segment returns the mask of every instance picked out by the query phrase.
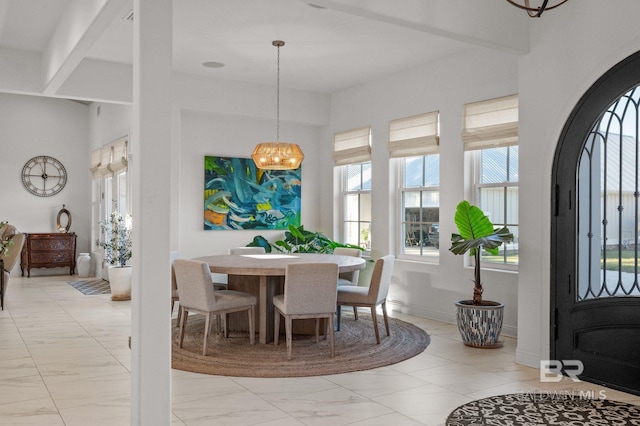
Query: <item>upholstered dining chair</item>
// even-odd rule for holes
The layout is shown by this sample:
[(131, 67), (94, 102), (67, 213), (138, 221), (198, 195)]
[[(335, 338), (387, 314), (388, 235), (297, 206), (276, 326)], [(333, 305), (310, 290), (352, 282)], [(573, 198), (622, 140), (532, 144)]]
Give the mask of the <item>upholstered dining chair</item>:
[[(285, 274), (284, 294), (278, 295), (273, 298), (273, 303), (275, 308), (274, 329), (274, 344), (278, 346), (280, 321), (280, 316), (284, 316), (286, 338), (287, 356), (290, 360), (292, 356), (292, 320), (312, 318), (316, 320), (315, 338), (317, 344), (319, 340), (319, 319), (328, 319), (328, 325), (330, 338), (331, 356), (335, 355), (334, 342), (334, 316), (335, 312), (338, 271), (338, 265), (334, 263), (294, 263), (287, 266)], [(326, 336), (326, 326), (323, 334)]]
[(246, 293), (228, 290), (214, 291), (208, 264), (204, 262), (193, 260), (177, 259), (173, 262), (180, 293), (180, 312), (181, 318), (179, 336), (179, 347), (182, 347), (187, 320), (190, 312), (206, 315), (205, 324), (205, 332), (203, 348), (203, 356), (207, 356), (208, 340), (211, 328), (211, 317), (216, 314), (223, 317), (223, 329), (225, 337), (227, 336), (227, 322), (226, 317), (228, 313), (247, 311), (249, 323), (249, 337), (251, 345), (255, 343), (254, 323), (256, 300), (255, 296)]
[(0, 285), (0, 306), (3, 311), (4, 307), (4, 299), (7, 289), (10, 277), (11, 270), (15, 267), (20, 256), (25, 240), (25, 235), (17, 232), (14, 227), (14, 234), (4, 234), (3, 238), (9, 239), (14, 242), (6, 255), (4, 253), (0, 253), (0, 258), (4, 261), (2, 273), (2, 282)]
[[(338, 282), (338, 286), (349, 285), (353, 285), (357, 286), (359, 278), (359, 269), (351, 272), (344, 272), (339, 274)], [(333, 254), (338, 255), (349, 256), (361, 258), (362, 256), (362, 250), (356, 248), (338, 247), (334, 249)], [(355, 305), (353, 308), (354, 313), (354, 317), (357, 321), (358, 317), (358, 313), (357, 308)]]
[[(175, 302), (179, 302), (180, 299), (179, 294), (176, 276), (174, 266), (174, 261), (180, 257), (180, 251), (172, 251), (170, 255), (171, 265), (171, 315), (173, 313)], [(214, 290), (227, 290), (227, 283), (212, 282)], [(180, 323), (181, 316), (181, 312), (179, 309), (176, 322), (176, 327), (178, 327)], [(218, 328), (221, 326), (218, 322)]]
[(387, 336), (391, 335), (390, 334), (386, 309), (386, 300), (389, 288), (394, 262), (394, 256), (388, 255), (378, 259), (375, 263), (369, 287), (347, 286), (339, 286), (337, 290), (337, 302), (338, 310), (337, 321), (338, 330), (340, 327), (342, 306), (367, 307), (371, 308), (371, 314), (377, 343), (380, 344), (380, 339), (378, 327), (376, 309), (378, 305), (382, 306), (383, 315)]
[(229, 249), (229, 254), (234, 255), (242, 255), (261, 254), (265, 254), (266, 252), (264, 248), (265, 247), (234, 247)]

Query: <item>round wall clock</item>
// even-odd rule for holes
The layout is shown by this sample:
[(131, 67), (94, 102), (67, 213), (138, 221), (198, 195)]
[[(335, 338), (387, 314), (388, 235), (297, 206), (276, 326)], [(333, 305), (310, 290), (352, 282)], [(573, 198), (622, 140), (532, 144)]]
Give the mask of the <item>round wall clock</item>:
[(22, 170), (22, 181), (26, 189), (33, 194), (37, 196), (46, 197), (54, 195), (60, 192), (66, 184), (67, 180), (67, 176), (66, 169), (60, 161), (52, 157), (44, 155), (35, 157), (26, 162)]

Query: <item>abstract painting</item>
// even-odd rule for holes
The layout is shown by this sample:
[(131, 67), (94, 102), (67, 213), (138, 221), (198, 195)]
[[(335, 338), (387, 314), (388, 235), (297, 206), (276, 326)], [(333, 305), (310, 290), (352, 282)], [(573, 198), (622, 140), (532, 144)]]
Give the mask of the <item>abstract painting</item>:
[(301, 169), (289, 170), (265, 170), (257, 168), (251, 158), (204, 156), (204, 230), (242, 230), (246, 229), (273, 230), (287, 230), (289, 225), (300, 226), (301, 195)]

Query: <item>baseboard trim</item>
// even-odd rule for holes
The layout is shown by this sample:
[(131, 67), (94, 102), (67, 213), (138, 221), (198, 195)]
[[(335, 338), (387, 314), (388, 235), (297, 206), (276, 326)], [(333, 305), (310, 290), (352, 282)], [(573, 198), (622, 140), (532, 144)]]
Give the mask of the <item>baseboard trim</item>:
[(515, 362), (519, 364), (539, 369), (540, 367), (540, 355), (538, 354), (526, 351), (516, 348), (515, 355)]
[[(426, 318), (451, 324), (457, 324), (456, 316), (454, 313), (428, 309), (406, 304), (404, 302), (394, 301), (387, 301), (388, 305), (395, 311), (424, 318)], [(501, 335), (514, 338), (517, 338), (517, 327), (503, 324)]]

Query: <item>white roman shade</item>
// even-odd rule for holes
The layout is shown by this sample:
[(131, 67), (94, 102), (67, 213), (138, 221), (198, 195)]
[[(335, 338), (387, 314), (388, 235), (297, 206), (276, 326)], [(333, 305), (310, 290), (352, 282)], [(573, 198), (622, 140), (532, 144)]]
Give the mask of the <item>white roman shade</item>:
[(391, 157), (407, 157), (434, 154), (439, 152), (439, 111), (433, 111), (428, 113), (394, 120), (389, 123), (389, 141), (387, 145)]
[(91, 157), (90, 170), (92, 174), (93, 178), (101, 178), (108, 175), (123, 171), (127, 171), (127, 147), (128, 143), (127, 139), (122, 139), (106, 145), (91, 152)]
[(106, 147), (104, 147), (94, 150), (91, 154), (91, 164), (90, 168), (93, 178), (100, 178), (105, 176), (111, 173), (108, 168), (111, 156), (111, 150)]
[(125, 139), (112, 143), (112, 154), (111, 161), (108, 167), (110, 171), (114, 173), (127, 170), (128, 161), (127, 160), (127, 149), (128, 141)]
[(488, 148), (509, 146), (518, 144), (518, 94), (514, 95), (467, 104), (464, 107), (464, 128), (461, 135), (465, 150), (474, 150)]
[(366, 162), (371, 160), (370, 135), (370, 126), (357, 129), (351, 130), (334, 134), (334, 143), (333, 158), (335, 166)]

